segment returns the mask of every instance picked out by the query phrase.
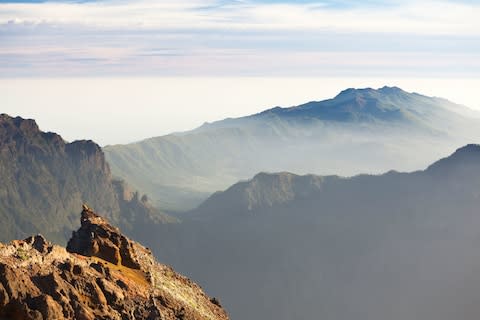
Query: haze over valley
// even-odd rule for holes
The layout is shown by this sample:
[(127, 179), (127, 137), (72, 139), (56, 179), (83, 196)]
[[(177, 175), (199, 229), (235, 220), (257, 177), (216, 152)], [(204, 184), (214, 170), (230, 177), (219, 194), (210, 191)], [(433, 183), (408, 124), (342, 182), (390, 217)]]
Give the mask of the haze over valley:
[[(65, 142), (58, 134), (42, 132), (34, 121), (3, 114), (0, 119), (2, 179), (8, 181), (1, 196), (3, 224), (2, 240), (7, 241), (40, 232), (57, 243), (65, 244), (73, 228), (78, 228), (78, 207), (87, 202), (132, 237), (147, 245), (159, 259), (199, 282), (209, 295), (222, 297), (222, 303), (233, 319), (311, 319), (319, 315), (332, 319), (446, 319), (474, 319), (480, 311), (473, 301), (480, 291), (475, 272), (480, 260), (476, 259), (480, 178), (480, 146), (465, 143), (479, 138), (477, 112), (447, 100), (404, 91), (396, 86), (375, 89), (345, 89), (332, 99), (286, 108), (275, 107), (250, 116), (209, 123), (191, 131), (153, 138), (130, 145), (116, 145), (102, 149), (92, 141)], [(286, 171), (325, 172), (321, 175), (299, 175)], [(392, 171), (396, 167), (412, 173)]]
[(480, 2), (468, 0), (397, 1), (309, 0), (0, 0), (0, 320), (314, 320), (476, 320), (480, 318), (480, 37)]
[[(456, 151), (451, 155), (434, 163), (425, 170), (409, 173), (389, 172), (379, 176), (361, 175), (350, 178), (334, 176), (299, 176), (288, 173), (269, 174), (262, 173), (212, 196), (200, 206), (185, 216), (182, 223), (176, 226), (174, 244), (169, 243), (172, 238), (159, 236), (159, 255), (183, 272), (195, 278), (209, 290), (224, 297), (225, 305), (234, 318), (310, 319), (320, 315), (328, 319), (475, 319), (480, 311), (476, 302), (480, 284), (476, 276), (479, 260), (475, 253), (479, 244), (478, 229), (480, 146), (468, 145)], [(174, 248), (188, 254), (180, 256), (174, 251), (169, 252), (165, 247)]]
[(213, 192), (224, 189), (239, 180), (248, 178), (261, 171), (288, 171), (297, 173), (336, 174), (347, 176), (362, 173), (381, 173), (389, 170), (410, 171), (423, 168), (456, 147), (480, 139), (479, 122), (476, 111), (440, 98), (427, 97), (416, 93), (408, 93), (397, 87), (383, 87), (378, 89), (346, 89), (331, 99), (318, 102), (313, 101), (296, 107), (284, 108), (277, 107), (249, 116), (207, 123), (194, 130), (149, 139), (132, 144), (108, 146), (104, 149), (114, 174), (130, 181), (135, 187), (146, 191), (157, 205), (170, 210), (179, 211), (192, 209)]

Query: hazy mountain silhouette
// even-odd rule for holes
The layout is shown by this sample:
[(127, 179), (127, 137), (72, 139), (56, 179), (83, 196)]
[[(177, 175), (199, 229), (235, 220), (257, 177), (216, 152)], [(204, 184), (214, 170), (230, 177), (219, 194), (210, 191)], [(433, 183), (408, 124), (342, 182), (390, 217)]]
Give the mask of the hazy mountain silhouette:
[(150, 194), (154, 202), (160, 206), (178, 210), (193, 208), (215, 191), (223, 189), (239, 180), (248, 178), (260, 171), (288, 171), (300, 174), (311, 173), (324, 175), (339, 174), (348, 176), (361, 173), (379, 173), (392, 169), (409, 171), (424, 167), (456, 147), (480, 139), (479, 120), (472, 117), (473, 111), (444, 99), (429, 97), (414, 93), (408, 93), (396, 87), (386, 87), (378, 89), (346, 89), (332, 99), (288, 108), (278, 107), (250, 116), (208, 123), (194, 130), (145, 140), (137, 143), (105, 147), (105, 152), (114, 174), (127, 179), (137, 188)]
[(425, 170), (409, 173), (389, 172), (382, 175), (361, 175), (350, 178), (334, 176), (300, 176), (288, 173), (260, 173), (250, 180), (238, 183), (224, 191), (214, 194), (197, 209), (185, 215), (182, 223), (170, 226), (175, 237), (159, 234), (149, 240), (163, 249), (153, 247), (162, 260), (194, 278), (211, 294), (221, 296), (233, 319), (358, 319), (362, 320), (401, 319), (446, 320), (455, 319), (476, 319), (480, 311), (478, 300), (480, 296), (480, 256), (477, 251), (480, 246), (480, 145), (467, 145), (448, 157), (434, 163)]
[[(384, 87), (376, 90), (371, 88), (361, 89), (350, 88), (340, 92), (335, 98), (322, 101), (314, 101), (298, 106), (287, 108), (276, 107), (248, 117), (225, 120), (205, 125), (201, 128), (216, 126), (225, 126), (245, 120), (272, 118), (279, 117), (294, 122), (310, 122), (317, 120), (352, 123), (386, 122), (391, 123), (408, 123), (416, 126), (423, 121), (425, 126), (434, 128), (439, 125), (430, 122), (445, 120), (460, 120), (448, 112), (463, 115), (469, 114), (473, 111), (463, 106), (458, 105), (441, 98), (429, 97), (414, 93), (408, 93), (397, 87)], [(440, 132), (445, 132), (443, 128)]]
[[(196, 209), (181, 215), (179, 222), (153, 208), (146, 197), (130, 190), (125, 183), (113, 180), (101, 149), (91, 141), (65, 142), (59, 135), (41, 132), (34, 121), (0, 115), (0, 173), (4, 187), (0, 196), (1, 234), (4, 241), (30, 233), (43, 233), (62, 243), (78, 225), (75, 208), (87, 201), (133, 237), (147, 244), (160, 259), (196, 280), (212, 295), (219, 296), (233, 319), (340, 319), (381, 320), (420, 319), (425, 320), (476, 319), (480, 311), (477, 301), (480, 296), (479, 216), (480, 194), (480, 145), (468, 145), (421, 171), (406, 173), (391, 171), (381, 175), (360, 175), (349, 178), (337, 176), (298, 175), (286, 172), (257, 174), (250, 180), (237, 183), (226, 190), (212, 195)], [(423, 126), (414, 127), (425, 136), (448, 138), (448, 133), (431, 133), (437, 130)], [(349, 133), (359, 132), (358, 127), (341, 127)], [(215, 137), (220, 131), (200, 128)], [(402, 117), (387, 123), (411, 121)], [(219, 130), (229, 132), (225, 122)], [(410, 156), (418, 157), (418, 150)]]

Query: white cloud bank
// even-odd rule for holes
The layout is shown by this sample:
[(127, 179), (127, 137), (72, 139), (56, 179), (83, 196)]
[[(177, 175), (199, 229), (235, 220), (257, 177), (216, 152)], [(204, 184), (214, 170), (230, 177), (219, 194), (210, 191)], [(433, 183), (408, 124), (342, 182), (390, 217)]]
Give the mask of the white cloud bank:
[(340, 32), (380, 32), (395, 33), (480, 35), (480, 5), (447, 1), (404, 1), (395, 5), (377, 7), (371, 6), (344, 7), (336, 8), (319, 4), (285, 3), (259, 3), (244, 1), (221, 2), (209, 0), (173, 1), (169, 0), (161, 1), (148, 0), (138, 1), (129, 1), (114, 0), (97, 2), (75, 3), (50, 2), (44, 3), (0, 3), (0, 24), (13, 23), (30, 24), (73, 25), (88, 27), (141, 29), (180, 30), (190, 30), (195, 29), (256, 31), (267, 30), (326, 30)]
[(449, 75), (475, 77), (480, 71), (480, 5), (447, 1), (394, 1), (382, 6), (374, 5), (335, 6), (318, 3), (263, 3), (248, 1), (178, 0), (152, 1), (111, 0), (95, 2), (0, 3), (0, 74), (4, 77), (31, 76), (154, 75), (241, 76), (276, 75), (315, 76), (359, 75), (442, 76)]

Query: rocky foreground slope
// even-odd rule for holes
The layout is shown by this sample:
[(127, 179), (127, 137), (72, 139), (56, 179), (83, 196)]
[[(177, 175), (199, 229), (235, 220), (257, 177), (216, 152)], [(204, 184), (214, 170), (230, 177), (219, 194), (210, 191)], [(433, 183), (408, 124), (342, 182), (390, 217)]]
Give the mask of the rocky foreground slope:
[(40, 235), (21, 240), (16, 240), (7, 245), (0, 244), (0, 319), (75, 319), (79, 320), (102, 319), (210, 319), (214, 320), (229, 319), (216, 298), (210, 299), (197, 284), (178, 274), (169, 267), (156, 262), (150, 250), (130, 240), (113, 227), (104, 219), (85, 206), (82, 212), (80, 229), (74, 233), (66, 249), (50, 243)]

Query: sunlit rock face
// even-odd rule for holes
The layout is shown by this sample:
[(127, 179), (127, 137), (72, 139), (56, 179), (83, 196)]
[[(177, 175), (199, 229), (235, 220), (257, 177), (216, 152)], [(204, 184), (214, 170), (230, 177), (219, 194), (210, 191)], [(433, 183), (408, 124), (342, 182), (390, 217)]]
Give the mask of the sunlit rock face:
[(122, 235), (118, 229), (112, 226), (104, 219), (85, 206), (82, 212), (80, 229), (74, 233), (66, 249), (48, 242), (44, 237), (39, 235), (22, 240), (15, 240), (7, 245), (0, 244), (0, 319), (22, 320), (71, 319), (93, 320), (98, 319), (155, 319), (224, 320), (229, 318), (216, 299), (208, 297), (196, 284), (164, 265), (157, 263), (148, 249)]

